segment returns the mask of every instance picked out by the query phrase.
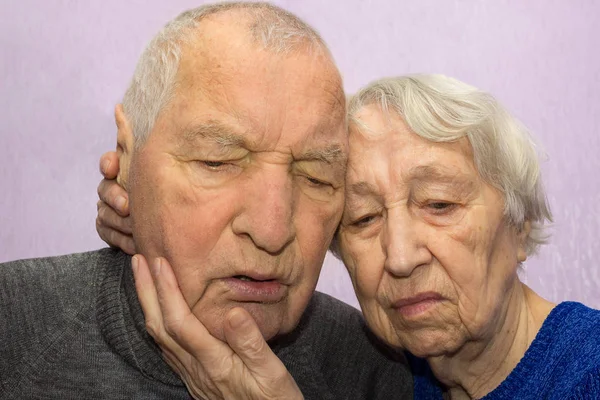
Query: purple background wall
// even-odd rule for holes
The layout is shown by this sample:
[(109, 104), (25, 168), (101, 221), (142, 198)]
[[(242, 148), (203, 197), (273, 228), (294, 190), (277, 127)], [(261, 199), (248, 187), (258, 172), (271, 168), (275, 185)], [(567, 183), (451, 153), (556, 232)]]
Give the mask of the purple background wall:
[[(522, 278), (550, 300), (575, 299), (600, 309), (600, 269), (598, 265), (600, 224), (600, 55), (600, 2), (589, 0), (480, 0), (380, 1), (358, 0), (282, 0), (274, 2), (301, 16), (318, 29), (329, 44), (345, 78), (346, 89), (351, 92), (376, 77), (414, 72), (443, 72), (492, 92), (529, 126), (542, 143), (548, 159), (543, 166), (548, 194), (556, 218), (552, 243), (542, 249), (540, 255), (527, 262)], [(114, 104), (120, 100), (143, 46), (165, 22), (183, 10), (204, 3), (197, 0), (101, 0), (87, 1), (60, 0), (1, 0), (0, 13), (0, 261), (89, 250), (103, 246), (95, 232), (97, 161), (101, 153), (115, 147)], [(318, 288), (355, 305), (355, 298), (342, 264), (328, 257)]]

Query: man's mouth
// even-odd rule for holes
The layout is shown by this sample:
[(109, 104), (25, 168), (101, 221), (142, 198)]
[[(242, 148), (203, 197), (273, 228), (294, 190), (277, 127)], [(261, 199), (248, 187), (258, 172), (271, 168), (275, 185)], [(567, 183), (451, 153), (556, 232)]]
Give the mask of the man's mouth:
[[(280, 301), (286, 296), (287, 290), (287, 286), (283, 284), (276, 279), (259, 279), (259, 277), (253, 277), (245, 275), (236, 275), (223, 281), (228, 287), (234, 301), (246, 302), (275, 303)], [(270, 278), (265, 276), (264, 278)]]

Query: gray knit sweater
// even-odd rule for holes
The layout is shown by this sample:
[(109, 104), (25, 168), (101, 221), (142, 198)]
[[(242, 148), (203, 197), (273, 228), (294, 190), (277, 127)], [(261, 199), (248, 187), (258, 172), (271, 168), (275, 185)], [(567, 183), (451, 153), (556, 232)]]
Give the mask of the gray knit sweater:
[[(0, 264), (0, 399), (190, 399), (185, 386), (163, 360), (157, 347), (145, 330), (142, 312), (136, 294), (130, 266), (130, 257), (117, 250), (105, 249), (97, 251), (51, 258), (31, 259)], [(404, 360), (396, 360), (378, 344), (367, 331), (360, 314), (351, 307), (324, 294), (315, 293), (298, 327), (292, 334), (270, 343), (272, 348), (294, 377), (306, 399), (412, 399), (412, 380)]]

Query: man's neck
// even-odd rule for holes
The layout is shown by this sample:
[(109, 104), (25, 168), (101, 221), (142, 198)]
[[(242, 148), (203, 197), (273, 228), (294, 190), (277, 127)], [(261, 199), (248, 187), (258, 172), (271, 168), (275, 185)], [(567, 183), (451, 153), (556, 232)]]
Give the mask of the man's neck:
[(427, 360), (436, 377), (447, 387), (446, 397), (453, 400), (464, 399), (481, 398), (496, 388), (505, 380), (521, 359), (539, 331), (545, 319), (555, 305), (547, 301), (536, 294), (524, 284), (517, 280), (515, 285), (509, 294), (508, 305), (498, 322), (497, 327), (484, 338), (475, 342), (468, 342), (456, 353), (450, 356), (442, 356), (432, 357)]

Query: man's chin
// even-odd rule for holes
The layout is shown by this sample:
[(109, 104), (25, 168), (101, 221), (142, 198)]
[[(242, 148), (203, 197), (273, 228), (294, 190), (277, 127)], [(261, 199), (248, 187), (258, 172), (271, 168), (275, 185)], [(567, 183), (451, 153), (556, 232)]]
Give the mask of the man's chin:
[(227, 313), (234, 308), (243, 308), (251, 315), (259, 329), (265, 341), (271, 340), (277, 336), (288, 333), (296, 326), (296, 321), (289, 322), (289, 311), (283, 309), (282, 304), (267, 304), (247, 302), (236, 303), (220, 313), (223, 317), (209, 321), (204, 318), (199, 317), (211, 334), (220, 340), (226, 341), (223, 327)]

